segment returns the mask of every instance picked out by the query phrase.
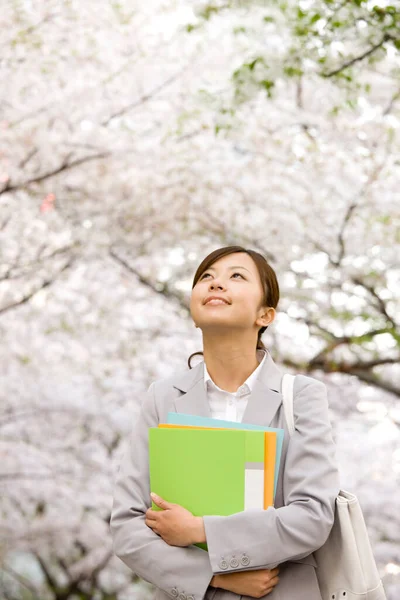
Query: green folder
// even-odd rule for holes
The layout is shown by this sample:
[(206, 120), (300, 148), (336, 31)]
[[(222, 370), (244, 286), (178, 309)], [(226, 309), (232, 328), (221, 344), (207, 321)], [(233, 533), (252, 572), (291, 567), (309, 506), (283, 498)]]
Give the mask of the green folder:
[(277, 436), (276, 459), (274, 479), (274, 493), (273, 497), (275, 502), (276, 492), (281, 460), (284, 435), (284, 430), (281, 428), (275, 428), (267, 426), (263, 426), (240, 422), (236, 422), (188, 414), (182, 413), (168, 412), (167, 419), (167, 423), (171, 424), (201, 426), (206, 427), (227, 428), (257, 431), (269, 431), (276, 432)]
[[(264, 474), (264, 432), (240, 430), (176, 429), (149, 428), (149, 462), (151, 491), (168, 501), (182, 505), (196, 516), (213, 515), (229, 515), (245, 510), (245, 498), (249, 496), (249, 481), (246, 477), (246, 471), (257, 469)], [(199, 543), (198, 546), (207, 550), (207, 544)], [(152, 503), (153, 510), (161, 510), (156, 505)], [(262, 494), (261, 503), (263, 496), (263, 486), (258, 491)]]

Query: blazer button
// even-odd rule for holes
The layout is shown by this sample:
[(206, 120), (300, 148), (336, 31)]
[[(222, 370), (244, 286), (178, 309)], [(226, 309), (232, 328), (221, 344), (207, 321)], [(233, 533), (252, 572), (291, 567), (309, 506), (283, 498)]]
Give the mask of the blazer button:
[(178, 590), (176, 589), (178, 588), (173, 588), (171, 591), (171, 595), (175, 598), (177, 598), (179, 594)]
[(178, 600), (187, 600), (187, 596), (183, 593), (181, 593), (180, 595), (179, 593), (179, 597)]
[(187, 600), (195, 600), (194, 596), (193, 595), (189, 595), (188, 597), (187, 595)]
[(226, 560), (222, 559), (220, 563), (219, 564), (220, 569), (224, 570), (228, 569), (228, 564)]
[(241, 560), (241, 564), (244, 566), (248, 566), (250, 564), (250, 560), (248, 556), (244, 555), (245, 556), (242, 556)]
[(237, 568), (239, 566), (239, 562), (234, 556), (230, 561), (230, 566), (233, 568)]

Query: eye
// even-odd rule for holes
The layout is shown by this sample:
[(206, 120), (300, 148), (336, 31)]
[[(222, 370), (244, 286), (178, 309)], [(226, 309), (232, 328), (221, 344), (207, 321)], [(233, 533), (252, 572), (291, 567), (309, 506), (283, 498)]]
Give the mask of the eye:
[[(236, 272), (232, 274), (232, 276), (237, 275), (238, 275), (244, 279), (244, 278), (241, 273)], [(201, 277), (200, 279), (203, 279), (206, 275), (210, 275), (210, 273), (204, 273)]]

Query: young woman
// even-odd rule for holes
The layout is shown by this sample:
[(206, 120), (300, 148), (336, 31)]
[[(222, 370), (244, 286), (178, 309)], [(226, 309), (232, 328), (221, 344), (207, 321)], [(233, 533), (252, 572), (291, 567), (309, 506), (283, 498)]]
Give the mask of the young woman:
[[(267, 597), (271, 600), (321, 600), (316, 574), (316, 562), (312, 553), (325, 543), (333, 524), (335, 499), (340, 489), (334, 442), (329, 418), (326, 385), (310, 376), (296, 375), (294, 387), (295, 432), (290, 440), (282, 405), (281, 386), (282, 373), (261, 341), (261, 335), (274, 320), (279, 297), (279, 288), (275, 273), (261, 254), (239, 246), (230, 246), (213, 251), (199, 266), (194, 277), (190, 306), (193, 322), (202, 330), (204, 359), (192, 369), (189, 356), (188, 368), (151, 384), (144, 399), (116, 480), (111, 525), (115, 553), (139, 576), (157, 587), (155, 599), (202, 600), (232, 600)], [(280, 428), (285, 430), (281, 464), (274, 507), (263, 510), (254, 509), (227, 516), (212, 515), (196, 517), (183, 507), (150, 494), (148, 462), (148, 429), (164, 422), (169, 411), (180, 412)], [(205, 541), (208, 547), (208, 553), (194, 544)], [(151, 510), (151, 499), (164, 511)]]

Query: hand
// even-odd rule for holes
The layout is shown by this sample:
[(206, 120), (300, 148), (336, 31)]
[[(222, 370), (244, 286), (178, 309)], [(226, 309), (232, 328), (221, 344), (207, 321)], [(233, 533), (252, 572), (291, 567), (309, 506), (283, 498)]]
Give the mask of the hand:
[(146, 512), (146, 516), (145, 523), (167, 543), (174, 546), (188, 546), (192, 544), (206, 541), (203, 519), (200, 517), (196, 517), (189, 511), (183, 507), (177, 504), (170, 503), (154, 494), (151, 494), (152, 499), (155, 504), (164, 510), (158, 511), (149, 508)]
[(271, 570), (266, 569), (228, 573), (215, 575), (210, 582), (211, 586), (224, 589), (240, 595), (244, 595), (256, 598), (261, 598), (271, 592), (279, 581), (278, 573), (280, 568), (277, 567)]

